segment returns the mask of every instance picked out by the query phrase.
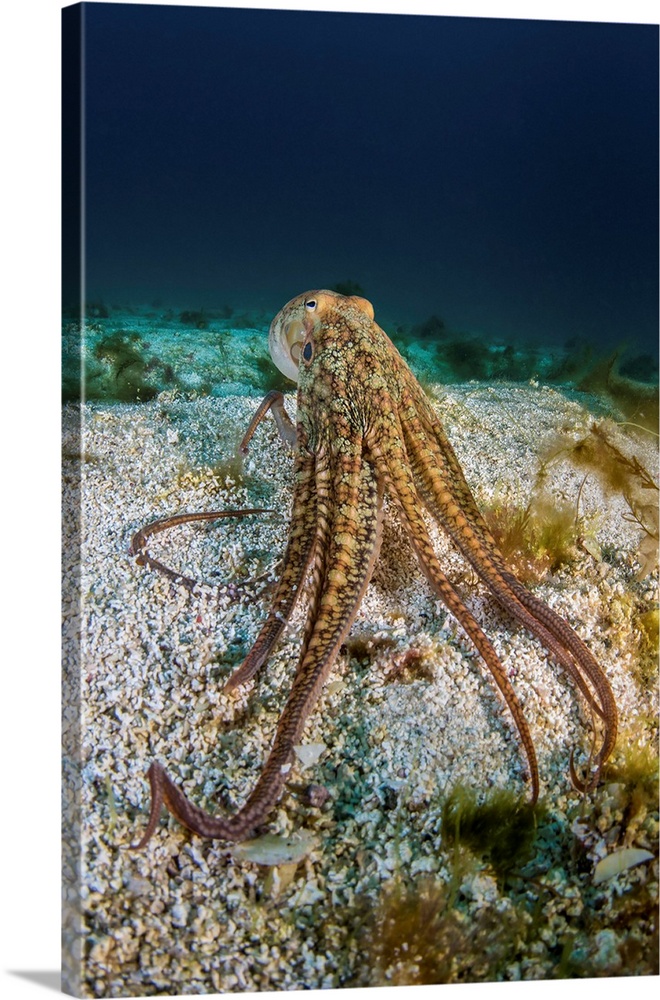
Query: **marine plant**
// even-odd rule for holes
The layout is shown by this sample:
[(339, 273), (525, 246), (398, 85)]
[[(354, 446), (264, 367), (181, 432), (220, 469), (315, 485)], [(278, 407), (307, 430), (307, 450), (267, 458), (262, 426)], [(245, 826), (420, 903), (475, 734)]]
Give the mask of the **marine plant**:
[(104, 386), (95, 379), (88, 379), (87, 388), (87, 397), (91, 399), (113, 398), (123, 402), (147, 401), (157, 396), (158, 390), (145, 379), (148, 372), (148, 364), (143, 352), (143, 342), (137, 332), (120, 330), (106, 335), (97, 342), (93, 351), (95, 359), (110, 367), (110, 379), (108, 384)]
[(622, 358), (618, 371), (620, 375), (632, 380), (649, 384), (653, 383), (655, 374), (657, 380), (658, 361), (648, 353), (641, 353), (629, 358)]
[(499, 914), (487, 905), (470, 917), (456, 905), (456, 896), (451, 887), (438, 880), (427, 878), (407, 883), (399, 879), (382, 892), (372, 924), (367, 921), (368, 939), (365, 934), (370, 967), (362, 972), (360, 985), (426, 985), (443, 983), (485, 981), (497, 978), (498, 969), (514, 954), (521, 920), (511, 907)]
[[(637, 554), (641, 566), (636, 577), (642, 579), (656, 568), (658, 556), (658, 486), (650, 473), (635, 454), (625, 453), (624, 442), (631, 444), (611, 420), (591, 423), (588, 430), (577, 437), (565, 430), (550, 437), (541, 451), (540, 464), (527, 505), (517, 504), (497, 493), (491, 501), (482, 504), (483, 513), (497, 544), (509, 563), (525, 582), (536, 582), (546, 574), (574, 561), (581, 548), (600, 560), (601, 554), (593, 529), (581, 515), (581, 496), (587, 477), (594, 474), (607, 493), (622, 495), (629, 508), (625, 518), (639, 525), (643, 533)], [(585, 474), (573, 501), (558, 501), (547, 489), (551, 468), (560, 460), (565, 460)], [(652, 642), (658, 619), (650, 612), (648, 618), (640, 618), (638, 624)]]
[(643, 533), (638, 555), (640, 563), (638, 578), (644, 578), (657, 566), (659, 533), (658, 521), (659, 487), (651, 474), (634, 453), (629, 452), (633, 441), (628, 440), (628, 452), (623, 450), (622, 436), (616, 424), (609, 420), (591, 423), (587, 432), (576, 439), (569, 433), (560, 433), (549, 440), (542, 455), (541, 477), (545, 475), (551, 464), (562, 458), (587, 474), (595, 475), (607, 493), (621, 494), (629, 507), (628, 519), (638, 524)]
[(619, 745), (615, 757), (609, 762), (604, 770), (603, 779), (606, 784), (617, 786), (615, 790), (617, 818), (621, 831), (619, 840), (627, 846), (634, 842), (639, 833), (639, 828), (649, 812), (658, 811), (658, 799), (659, 795), (658, 782), (659, 771), (657, 750), (654, 746), (637, 738), (635, 732), (625, 734)]
[(458, 380), (484, 379), (490, 376), (487, 363), (487, 353), (479, 341), (466, 336), (442, 343), (437, 348), (438, 359), (447, 364)]
[(521, 868), (528, 862), (533, 854), (539, 820), (545, 815), (546, 809), (542, 803), (535, 804), (507, 789), (494, 789), (481, 799), (473, 789), (457, 785), (444, 800), (442, 811), (442, 838), (444, 846), (467, 847), (475, 856), (486, 861), (499, 882), (506, 881), (507, 877)]
[(413, 338), (419, 340), (432, 340), (445, 338), (448, 332), (444, 320), (435, 314), (433, 314), (420, 323), (413, 326), (411, 332)]
[[(595, 862), (578, 838), (581, 830), (593, 831), (592, 843), (646, 843), (657, 829), (657, 757), (627, 736), (634, 748), (620, 751), (596, 794), (580, 799), (566, 815), (554, 812), (551, 805), (534, 808), (506, 790), (493, 791), (484, 801), (459, 786), (443, 802), (441, 857), (446, 876), (412, 878), (399, 871), (375, 901), (364, 902), (359, 918), (368, 965), (356, 985), (391, 985), (494, 981), (542, 973), (545, 978), (588, 978), (616, 974), (639, 975), (658, 974), (657, 880), (637, 869), (617, 882), (598, 884), (593, 877)], [(482, 879), (490, 868), (497, 880), (496, 894)]]
[[(569, 810), (567, 818), (573, 838), (569, 856), (561, 863), (568, 873), (577, 872), (590, 876), (582, 888), (582, 909), (573, 924), (573, 938), (564, 961), (564, 974), (575, 977), (610, 974), (658, 975), (658, 896), (657, 871), (658, 831), (658, 756), (653, 731), (657, 720), (644, 720), (639, 716), (636, 723), (623, 732), (613, 758), (604, 769), (602, 783), (593, 795), (581, 800)], [(596, 879), (597, 861), (625, 848), (639, 848), (656, 855), (656, 871), (648, 865), (626, 869), (603, 880)], [(610, 954), (604, 970), (598, 946), (607, 934)]]
[(580, 536), (579, 525), (574, 507), (567, 503), (558, 501), (543, 492), (533, 491), (529, 502), (524, 506), (497, 496), (488, 504), (482, 505), (484, 516), (497, 545), (508, 563), (523, 582), (530, 583), (537, 582), (549, 572), (554, 572), (562, 566), (571, 563), (577, 556), (577, 546)]
[(579, 382), (594, 366), (594, 348), (592, 344), (574, 337), (568, 339), (564, 345), (564, 353), (553, 359), (550, 367), (544, 377), (549, 381), (555, 383)]
[(643, 645), (643, 650), (653, 662), (656, 667), (659, 651), (659, 636), (660, 610), (657, 605), (647, 610), (641, 611), (635, 616), (635, 623), (641, 632)]

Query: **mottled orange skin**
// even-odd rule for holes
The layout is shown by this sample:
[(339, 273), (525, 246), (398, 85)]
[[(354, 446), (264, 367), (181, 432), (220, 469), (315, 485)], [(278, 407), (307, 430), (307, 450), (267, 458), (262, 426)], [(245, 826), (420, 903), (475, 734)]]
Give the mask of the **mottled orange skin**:
[[(271, 353), (298, 364), (297, 426), (295, 433), (295, 480), (292, 521), (280, 580), (269, 614), (251, 651), (226, 686), (230, 689), (254, 676), (268, 658), (303, 591), (309, 604), (298, 668), (264, 769), (245, 805), (232, 817), (211, 816), (190, 802), (158, 763), (151, 766), (152, 810), (147, 830), (138, 847), (144, 846), (155, 829), (162, 804), (195, 833), (205, 837), (242, 840), (262, 821), (279, 798), (294, 749), (356, 614), (376, 561), (380, 542), (382, 497), (386, 491), (394, 502), (422, 568), (435, 592), (459, 621), (488, 666), (514, 718), (527, 757), (534, 801), (540, 789), (534, 744), (520, 704), (494, 648), (441, 569), (422, 514), (425, 509), (446, 532), (502, 606), (541, 641), (551, 655), (569, 673), (603, 723), (602, 743), (589, 780), (580, 784), (571, 763), (571, 772), (579, 788), (592, 788), (616, 741), (617, 709), (608, 680), (596, 660), (569, 625), (533, 595), (509, 572), (477, 507), (454, 452), (425, 393), (392, 342), (374, 321), (373, 307), (366, 300), (319, 289), (289, 301), (271, 324)], [(245, 437), (247, 442), (266, 409), (272, 404), (283, 436), (294, 437), (277, 392), (268, 397)]]

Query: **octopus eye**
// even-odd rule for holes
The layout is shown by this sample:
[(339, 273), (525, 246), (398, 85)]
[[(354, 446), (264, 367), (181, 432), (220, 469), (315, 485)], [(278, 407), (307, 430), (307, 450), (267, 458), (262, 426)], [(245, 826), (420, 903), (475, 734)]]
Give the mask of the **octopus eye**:
[(312, 343), (308, 341), (304, 346), (302, 352), (302, 356), (305, 361), (308, 362), (310, 361), (313, 355), (313, 348)]
[(310, 299), (305, 302), (305, 308), (310, 311), (314, 311), (316, 309), (317, 305), (317, 301), (314, 299)]

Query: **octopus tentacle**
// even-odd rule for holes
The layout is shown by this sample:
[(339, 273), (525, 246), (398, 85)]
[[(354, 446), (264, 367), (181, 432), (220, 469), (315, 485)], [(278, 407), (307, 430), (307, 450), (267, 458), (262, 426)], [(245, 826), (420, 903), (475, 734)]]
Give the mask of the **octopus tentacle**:
[[(617, 714), (613, 693), (605, 674), (580, 638), (564, 620), (530, 592), (507, 570), (490, 534), (476, 520), (469, 523), (463, 511), (464, 498), (455, 496), (452, 482), (444, 477), (434, 444), (424, 433), (416, 418), (411, 418), (410, 426), (404, 430), (405, 443), (409, 450), (409, 460), (416, 480), (421, 484), (423, 497), (432, 514), (446, 529), (451, 537), (502, 606), (538, 639), (569, 673), (592, 708), (606, 722), (602, 746), (596, 758), (595, 782), (603, 762), (610, 756), (616, 742)], [(592, 683), (598, 702), (587, 685), (585, 677)]]
[[(422, 425), (412, 416), (409, 422), (410, 426), (404, 432), (414, 478), (425, 504), (434, 517), (445, 529), (454, 543), (491, 590), (502, 606), (535, 635), (571, 676), (589, 704), (604, 719), (607, 710), (598, 704), (582, 676), (565, 642), (533, 613), (531, 604), (527, 607), (526, 600), (529, 593), (509, 572), (505, 574), (503, 560), (486, 525), (475, 519), (468, 522), (464, 512), (464, 494), (456, 495), (453, 480), (444, 475), (442, 469), (442, 455), (437, 452), (434, 441), (424, 437)], [(566, 630), (575, 636), (569, 626), (560, 619), (565, 627), (561, 635), (566, 636)], [(511, 588), (511, 581), (515, 581), (515, 588)], [(537, 600), (537, 604), (544, 608), (543, 603)], [(552, 617), (551, 612), (547, 617), (548, 623)], [(593, 669), (590, 663), (586, 670)]]
[(129, 547), (129, 554), (136, 556), (136, 563), (161, 572), (168, 578), (193, 590), (199, 581), (171, 569), (150, 555), (146, 548), (147, 541), (150, 536), (160, 533), (178, 525), (202, 521), (219, 520), (228, 517), (243, 517), (263, 513), (275, 513), (271, 508), (240, 508), (199, 512), (183, 513), (156, 520), (145, 526), (133, 535)]
[(296, 516), (292, 524), (285, 554), (282, 572), (268, 615), (252, 647), (240, 666), (235, 670), (225, 683), (224, 690), (228, 692), (249, 681), (259, 670), (268, 658), (290, 618), (299, 597), (306, 572), (312, 555), (315, 538), (316, 512), (315, 458), (305, 449), (301, 448), (296, 453), (293, 506)]
[(350, 628), (371, 575), (379, 547), (382, 499), (382, 485), (372, 465), (363, 460), (361, 442), (347, 454), (343, 454), (336, 470), (328, 470), (321, 462), (315, 480), (317, 499), (317, 540), (326, 543), (315, 546), (311, 577), (312, 600), (308, 617), (308, 628), (292, 688), (279, 721), (271, 751), (253, 791), (239, 811), (231, 817), (212, 816), (191, 802), (159, 763), (152, 764), (149, 773), (152, 797), (150, 818), (144, 835), (134, 849), (142, 849), (155, 830), (162, 805), (194, 833), (204, 837), (241, 840), (263, 821), (278, 798), (285, 782), (295, 743), (299, 741), (309, 714), (335, 661), (338, 650)]
[(319, 449), (315, 481), (317, 500), (317, 535), (313, 561), (310, 569), (309, 606), (297, 675), (307, 667), (309, 658), (324, 660), (339, 648), (354, 620), (361, 600), (371, 577), (380, 546), (383, 486), (374, 466), (363, 452), (362, 440), (357, 440), (339, 456), (329, 456), (324, 448)]
[(296, 445), (297, 435), (296, 428), (289, 416), (284, 406), (284, 396), (279, 390), (270, 390), (262, 400), (253, 416), (239, 445), (239, 452), (243, 455), (247, 454), (249, 444), (258, 426), (263, 420), (268, 412), (272, 413), (280, 436), (283, 441), (291, 446)]
[[(464, 512), (464, 495), (455, 496), (455, 478), (449, 479), (443, 474), (442, 456), (437, 454), (436, 442), (427, 436), (416, 417), (411, 417), (404, 434), (414, 478), (421, 488), (422, 497), (433, 515), (446, 529), (450, 536), (505, 610), (536, 636), (573, 679), (590, 706), (605, 722), (602, 747), (597, 756), (594, 776), (590, 784), (597, 781), (601, 765), (610, 755), (616, 742), (617, 714), (614, 695), (604, 672), (575, 631), (555, 612), (524, 587), (504, 565), (503, 559), (485, 525), (473, 518), (469, 524)], [(587, 684), (585, 678), (592, 684), (596, 698)]]
[(596, 757), (593, 775), (585, 787), (576, 782), (576, 786), (582, 790), (594, 787), (598, 779), (603, 765), (611, 755), (615, 747), (618, 728), (618, 712), (612, 688), (604, 672), (589, 649), (567, 622), (551, 608), (522, 586), (514, 576), (503, 568), (502, 575), (518, 598), (557, 639), (564, 642), (567, 648), (592, 683), (601, 701), (600, 709), (590, 701), (590, 706), (594, 708), (605, 722), (602, 745)]
[(492, 644), (441, 569), (421, 513), (421, 506), (403, 449), (389, 447), (385, 452), (375, 444), (373, 450), (387, 485), (398, 506), (415, 552), (430, 583), (445, 605), (460, 623), (485, 662), (502, 694), (514, 720), (526, 754), (532, 787), (532, 802), (537, 802), (539, 791), (539, 781), (537, 757), (528, 724), (518, 697)]
[(403, 391), (403, 403), (402, 426), (410, 432), (414, 429), (419, 436), (418, 443), (428, 449), (426, 459), (429, 468), (434, 467), (447, 485), (451, 485), (455, 501), (466, 516), (474, 530), (486, 541), (494, 547), (495, 543), (484, 518), (476, 503), (454, 449), (428, 399), (419, 386), (415, 385)]
[[(480, 531), (478, 525), (468, 523), (453, 495), (451, 485), (435, 469), (420, 450), (419, 438), (406, 431), (406, 442), (412, 451), (411, 462), (423, 484), (425, 500), (434, 515), (445, 527), (454, 541), (502, 605), (527, 628), (537, 636), (574, 678), (590, 704), (603, 719), (616, 718), (616, 710), (610, 685), (599, 665), (571, 627), (559, 616), (533, 595), (504, 567), (503, 559), (490, 535)], [(595, 702), (580, 673), (580, 668), (592, 683), (600, 700), (600, 705)]]

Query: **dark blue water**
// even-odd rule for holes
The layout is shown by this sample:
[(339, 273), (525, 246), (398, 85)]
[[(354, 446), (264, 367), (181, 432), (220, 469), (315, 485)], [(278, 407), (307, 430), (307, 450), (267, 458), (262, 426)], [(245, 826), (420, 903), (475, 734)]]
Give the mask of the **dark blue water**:
[(418, 323), (435, 313), (448, 327), (496, 339), (553, 344), (585, 339), (605, 349), (624, 341), (657, 357), (658, 293), (658, 28), (653, 26), (96, 4), (85, 5), (86, 243), (87, 298), (109, 303), (152, 302), (183, 308), (263, 309), (269, 315), (306, 288), (354, 281), (374, 303), (383, 325)]

